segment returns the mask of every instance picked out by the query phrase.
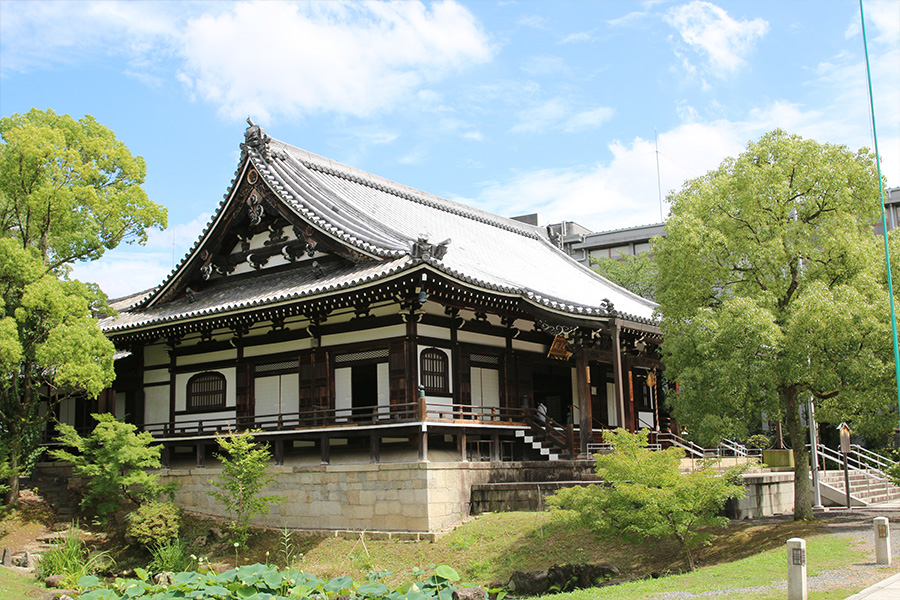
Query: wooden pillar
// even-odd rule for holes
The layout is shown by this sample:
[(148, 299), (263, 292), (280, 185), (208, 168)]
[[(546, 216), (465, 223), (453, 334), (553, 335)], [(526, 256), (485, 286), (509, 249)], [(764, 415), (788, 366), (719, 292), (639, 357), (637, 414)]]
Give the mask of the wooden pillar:
[(499, 433), (493, 433), (491, 439), (491, 462), (499, 462), (501, 459)]
[(588, 444), (593, 441), (592, 432), (592, 408), (590, 382), (590, 370), (585, 349), (583, 347), (577, 349), (575, 357), (577, 394), (580, 419), (579, 429), (580, 441), (580, 453), (583, 457), (588, 455)]
[(370, 433), (370, 463), (376, 463), (380, 462), (380, 438), (377, 433)]
[(166, 444), (162, 444), (160, 452), (160, 462), (162, 468), (169, 468), (169, 449)]
[(175, 428), (176, 391), (176, 372), (177, 360), (174, 342), (168, 352), (170, 361), (169, 370), (169, 400), (168, 423), (170, 432), (174, 432)]
[(274, 456), (276, 465), (284, 465), (284, 442), (282, 437), (279, 437), (274, 440)]
[(467, 454), (466, 450), (467, 442), (467, 435), (465, 431), (463, 431), (458, 434), (457, 439), (457, 449), (459, 456), (460, 462), (467, 462)]
[(458, 317), (458, 310), (456, 315), (451, 315), (450, 339), (451, 345), (451, 373), (452, 403), (458, 405), (463, 403), (460, 385), (461, 384), (460, 375), (461, 364), (460, 359), (461, 354), (458, 341), (458, 322), (463, 319)]
[(407, 316), (406, 327), (406, 338), (405, 342), (406, 350), (406, 397), (411, 399), (418, 397), (418, 363), (417, 340), (417, 323), (419, 315), (411, 311)]
[(628, 428), (625, 419), (625, 407), (624, 409), (625, 398), (621, 343), (620, 326), (617, 320), (613, 319), (613, 328), (612, 353), (616, 412), (616, 422), (618, 427)]
[(635, 383), (634, 368), (631, 359), (624, 359), (625, 382), (627, 386), (626, 390), (626, 415), (629, 425), (629, 430), (633, 432), (638, 430), (639, 421), (637, 413), (637, 406), (635, 400)]
[(320, 456), (321, 464), (326, 465), (330, 464), (330, 440), (327, 434), (323, 434), (320, 438)]
[(196, 444), (196, 452), (197, 468), (205, 468), (205, 443), (201, 441)]

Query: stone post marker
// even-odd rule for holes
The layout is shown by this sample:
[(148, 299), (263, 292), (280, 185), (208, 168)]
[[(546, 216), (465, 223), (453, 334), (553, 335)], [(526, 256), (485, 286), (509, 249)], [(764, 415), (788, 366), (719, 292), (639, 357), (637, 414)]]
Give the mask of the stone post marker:
[(878, 517), (873, 520), (875, 537), (876, 559), (877, 564), (891, 565), (892, 561), (890, 542), (890, 534), (889, 521), (887, 517)]
[(804, 539), (800, 538), (792, 538), (787, 541), (788, 593), (788, 600), (808, 600), (807, 572), (806, 543)]

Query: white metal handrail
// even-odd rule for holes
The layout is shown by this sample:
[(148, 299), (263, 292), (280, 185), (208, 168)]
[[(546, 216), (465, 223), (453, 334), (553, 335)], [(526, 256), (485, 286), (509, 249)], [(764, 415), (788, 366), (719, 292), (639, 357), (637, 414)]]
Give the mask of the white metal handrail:
[(724, 439), (720, 441), (717, 449), (723, 449), (727, 452), (731, 452), (734, 456), (741, 457), (748, 457), (748, 451), (747, 447), (740, 443), (729, 439)]
[(876, 470), (884, 474), (898, 463), (853, 443), (851, 447), (851, 453), (857, 456), (860, 463), (866, 464), (868, 469)]
[(673, 446), (680, 448), (698, 458), (705, 458), (707, 455), (706, 449), (693, 442), (687, 440), (671, 432), (662, 432), (657, 435), (657, 442), (661, 444), (666, 442)]
[[(878, 481), (890, 481), (887, 477), (881, 470), (861, 465), (859, 461), (852, 459), (848, 454), (846, 465), (849, 470), (859, 472), (869, 477)], [(843, 454), (822, 444), (818, 444), (818, 453), (822, 458), (822, 470), (827, 470), (826, 465), (826, 460), (830, 460), (837, 465), (839, 469), (843, 469), (845, 464)]]

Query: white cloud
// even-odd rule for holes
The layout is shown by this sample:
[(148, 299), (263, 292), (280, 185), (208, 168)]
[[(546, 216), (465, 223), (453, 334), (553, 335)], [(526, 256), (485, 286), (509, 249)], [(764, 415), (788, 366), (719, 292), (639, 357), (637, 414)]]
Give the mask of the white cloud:
[(494, 49), (470, 10), (451, 0), (426, 5), (421, 2), (236, 2), (11, 2), (3, 0), (0, 24), (0, 48), (3, 74), (63, 64), (77, 64), (84, 59), (108, 54), (127, 57), (129, 75), (151, 84), (163, 77), (180, 81), (189, 97), (212, 103), (225, 118), (244, 118), (249, 114), (264, 122), (276, 115), (289, 117), (327, 111), (365, 116), (377, 110), (391, 109), (417, 91), (417, 87), (491, 58)]
[(598, 128), (611, 119), (615, 112), (611, 107), (598, 107), (578, 113), (568, 120), (564, 127), (564, 131), (568, 133), (577, 133), (589, 129)]
[(577, 43), (588, 42), (593, 40), (595, 35), (593, 31), (582, 31), (576, 32), (567, 35), (559, 42), (562, 44)]
[(567, 133), (577, 133), (600, 127), (610, 119), (615, 111), (609, 107), (596, 107), (577, 112), (572, 107), (569, 101), (560, 97), (556, 97), (531, 106), (519, 112), (517, 116), (517, 122), (510, 130), (514, 133), (542, 133), (552, 130), (558, 130)]
[(708, 61), (708, 71), (715, 76), (722, 77), (732, 75), (746, 64), (744, 57), (751, 52), (757, 40), (766, 34), (769, 27), (767, 22), (760, 18), (749, 21), (732, 19), (725, 10), (711, 3), (698, 0), (672, 8), (665, 15), (666, 22), (676, 29), (685, 43), (691, 48), (705, 56)]
[(139, 71), (146, 69), (159, 58), (170, 54), (169, 45), (176, 36), (178, 15), (192, 10), (192, 3), (178, 4), (174, 3), (77, 1), (65, 2), (42, 1), (16, 2), (3, 0), (0, 22), (0, 52), (3, 56), (2, 70), (5, 75), (11, 72), (25, 72), (50, 65), (76, 63), (86, 56), (99, 53), (125, 55), (131, 62), (132, 68)]
[[(478, 196), (467, 201), (506, 216), (536, 212), (549, 221), (573, 220), (596, 231), (660, 222), (660, 205), (654, 140), (636, 138), (627, 144), (615, 140), (608, 146), (614, 157), (608, 163), (568, 169), (549, 169), (528, 173), (502, 181), (486, 182)], [(749, 139), (743, 125), (721, 121), (712, 123), (687, 123), (659, 136), (661, 189), (664, 196), (686, 179), (698, 176), (718, 166), (723, 158), (741, 152)]]
[(251, 114), (266, 122), (274, 113), (291, 116), (316, 112), (338, 112), (361, 116), (390, 107), (411, 94), (420, 85), (475, 62), (487, 61), (493, 51), (470, 11), (449, 0), (426, 7), (420, 2), (382, 3), (319, 3), (253, 2), (239, 3), (226, 13), (190, 19), (185, 31), (181, 51), (185, 61), (182, 78), (188, 82), (189, 89), (205, 100), (219, 106), (223, 115), (232, 119)]

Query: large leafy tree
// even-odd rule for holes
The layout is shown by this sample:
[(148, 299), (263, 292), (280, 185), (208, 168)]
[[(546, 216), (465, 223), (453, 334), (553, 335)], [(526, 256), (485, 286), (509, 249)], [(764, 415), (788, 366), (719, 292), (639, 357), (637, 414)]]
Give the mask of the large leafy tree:
[(110, 310), (100, 289), (68, 279), (69, 266), (77, 260), (93, 260), (123, 241), (145, 242), (147, 228), (166, 226), (166, 210), (150, 201), (141, 187), (146, 172), (143, 158), (133, 156), (109, 129), (87, 116), (77, 121), (69, 116), (36, 109), (0, 119), (0, 335), (0, 442), (7, 450), (7, 468), (11, 469), (8, 497), (13, 503), (18, 495), (18, 476), (34, 451), (56, 402), (76, 394), (95, 396), (113, 381), (113, 345), (105, 338), (93, 318), (96, 312)]
[(673, 403), (678, 419), (703, 441), (742, 434), (765, 413), (771, 418), (784, 420), (795, 456), (795, 519), (812, 518), (808, 454), (799, 410), (809, 397), (814, 398), (820, 419), (849, 422), (857, 431), (873, 437), (887, 433), (895, 423), (892, 417), (890, 331), (883, 263), (872, 228), (880, 209), (875, 159), (865, 148), (855, 153), (843, 146), (819, 143), (776, 130), (751, 143), (740, 157), (725, 160), (718, 169), (684, 184), (682, 190), (670, 196), (671, 210), (666, 236), (653, 245), (660, 270), (659, 300), (664, 334), (663, 352), (668, 376), (680, 384)]

